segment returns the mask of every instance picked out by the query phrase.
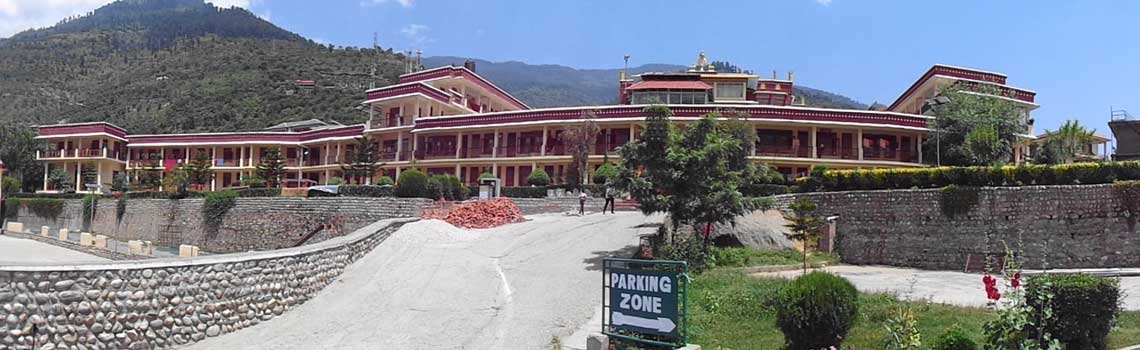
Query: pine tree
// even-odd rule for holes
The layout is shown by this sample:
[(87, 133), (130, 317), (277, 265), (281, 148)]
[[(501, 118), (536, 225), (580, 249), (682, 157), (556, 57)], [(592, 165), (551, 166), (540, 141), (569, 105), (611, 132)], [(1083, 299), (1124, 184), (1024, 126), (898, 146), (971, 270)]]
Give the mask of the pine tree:
[(210, 155), (206, 152), (197, 152), (194, 157), (187, 166), (186, 169), (190, 184), (200, 189), (203, 186), (207, 185), (211, 182), (214, 173), (211, 162), (212, 160)]
[(807, 255), (812, 242), (817, 238), (816, 233), (819, 228), (823, 226), (824, 220), (816, 214), (817, 206), (807, 198), (800, 198), (788, 207), (792, 213), (784, 215), (785, 220), (790, 222), (784, 226), (792, 231), (785, 234), (789, 239), (801, 242), (802, 246), (803, 262), (803, 270), (806, 274), (807, 264)]
[(280, 186), (285, 170), (285, 163), (279, 148), (275, 147), (267, 149), (256, 169), (256, 175), (265, 181), (267, 187), (271, 188), (275, 188)]
[(371, 184), (373, 177), (377, 170), (383, 163), (377, 164), (378, 157), (376, 145), (364, 137), (357, 137), (354, 149), (354, 153), (350, 156), (349, 163), (341, 167), (345, 178), (350, 178), (355, 182), (359, 184), (363, 178), (367, 184)]

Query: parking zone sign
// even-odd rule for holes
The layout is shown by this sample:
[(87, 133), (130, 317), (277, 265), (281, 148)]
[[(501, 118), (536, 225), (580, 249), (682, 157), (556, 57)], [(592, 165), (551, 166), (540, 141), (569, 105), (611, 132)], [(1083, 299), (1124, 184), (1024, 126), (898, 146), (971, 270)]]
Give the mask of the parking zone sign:
[(682, 298), (684, 294), (685, 262), (618, 259), (606, 259), (603, 280), (607, 299), (604, 306), (606, 310), (603, 322), (603, 332), (612, 336), (658, 345), (683, 345), (685, 336), (684, 331), (684, 304)]

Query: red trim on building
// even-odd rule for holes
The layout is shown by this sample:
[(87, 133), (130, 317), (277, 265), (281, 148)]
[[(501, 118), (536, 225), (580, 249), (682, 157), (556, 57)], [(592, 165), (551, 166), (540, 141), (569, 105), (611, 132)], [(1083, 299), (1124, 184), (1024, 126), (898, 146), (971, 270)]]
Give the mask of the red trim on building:
[(104, 133), (125, 139), (127, 135), (125, 130), (111, 124), (103, 122), (94, 122), (92, 123), (64, 124), (58, 125), (50, 125), (40, 126), (38, 132), (39, 136), (64, 136), (82, 134)]
[(1000, 74), (963, 68), (940, 65), (934, 65), (919, 79), (914, 83), (888, 107), (888, 110), (894, 110), (901, 102), (907, 98), (930, 79), (937, 75), (945, 76), (955, 78), (973, 80), (997, 84), (1002, 91), (1004, 96), (1027, 102), (1033, 103), (1035, 98), (1036, 93), (1006, 86), (1006, 77)]
[[(893, 113), (878, 113), (870, 111), (834, 110), (788, 107), (756, 106), (693, 106), (671, 105), (674, 116), (683, 117), (697, 117), (716, 111), (730, 110), (747, 113), (752, 120), (775, 119), (834, 122), (860, 123), (923, 128), (927, 127), (927, 119), (919, 116), (910, 116)], [(417, 119), (415, 129), (442, 128), (547, 121), (572, 120), (582, 119), (585, 112), (593, 112), (598, 120), (622, 118), (641, 118), (645, 116), (643, 111), (646, 106), (628, 106), (630, 107), (604, 108), (590, 107), (521, 111), (466, 115), (438, 118)]]
[(367, 99), (372, 100), (390, 97), (419, 93), (445, 104), (451, 103), (451, 96), (439, 89), (423, 83), (410, 84), (372, 90), (367, 93)]
[(405, 83), (421, 81), (445, 77), (461, 77), (469, 80), (489, 91), (503, 98), (519, 109), (531, 109), (526, 104), (492, 83), (488, 80), (469, 70), (463, 67), (447, 66), (406, 74), (399, 77), (401, 83)]
[(624, 88), (628, 90), (668, 89), (677, 90), (707, 90), (712, 89), (712, 86), (700, 81), (642, 81)]
[(313, 130), (298, 133), (286, 132), (251, 132), (219, 133), (187, 134), (157, 135), (144, 135), (130, 136), (128, 140), (130, 145), (134, 146), (138, 145), (143, 146), (150, 144), (193, 143), (197, 144), (204, 143), (232, 143), (236, 142), (253, 143), (302, 143), (327, 138), (350, 137), (359, 137), (363, 135), (364, 125), (353, 125), (344, 127)]

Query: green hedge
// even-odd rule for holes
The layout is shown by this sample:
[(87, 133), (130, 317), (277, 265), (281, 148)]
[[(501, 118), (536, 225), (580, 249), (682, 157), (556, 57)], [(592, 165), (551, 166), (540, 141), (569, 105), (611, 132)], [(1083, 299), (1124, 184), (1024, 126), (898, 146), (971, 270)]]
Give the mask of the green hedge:
[(429, 194), (427, 189), (428, 183), (428, 176), (422, 172), (413, 169), (401, 172), (398, 178), (396, 191), (395, 192), (397, 196), (405, 198), (428, 198)]
[(784, 288), (780, 296), (777, 312), (777, 326), (784, 335), (787, 350), (813, 350), (829, 348), (833, 346), (838, 347), (856, 321), (858, 313), (858, 292), (852, 284), (844, 278), (823, 272), (811, 272), (796, 279)]
[(340, 196), (355, 197), (392, 197), (395, 195), (393, 186), (359, 185), (343, 185), (338, 187), (338, 192)]
[(89, 194), (83, 193), (13, 193), (11, 194), (5, 194), (5, 198), (38, 198), (61, 199), (82, 199)]
[(787, 194), (789, 191), (789, 186), (776, 184), (747, 184), (740, 187), (740, 192), (747, 197), (765, 197), (774, 195)]
[(1120, 310), (1121, 293), (1117, 280), (1081, 274), (1035, 276), (1027, 279), (1027, 304), (1040, 314), (1043, 309), (1039, 295), (1046, 292), (1052, 295), (1051, 309), (1053, 314), (1052, 322), (1046, 326), (1046, 330), (1056, 339), (1060, 340), (1068, 349), (1104, 350), (1107, 346), (1107, 337), (1114, 325)]
[(44, 218), (56, 219), (60, 214), (61, 216), (65, 203), (62, 199), (48, 198), (5, 198), (7, 208), (5, 214), (10, 218), (16, 218), (18, 210), (22, 207), (27, 209), (35, 215)]
[(539, 187), (501, 187), (501, 195), (505, 197), (518, 198), (545, 198), (547, 195), (547, 187)]
[(205, 191), (192, 191), (184, 193), (156, 191), (139, 191), (137, 192), (129, 192), (125, 193), (124, 197), (130, 199), (173, 199), (196, 198), (204, 198), (211, 192)]
[(281, 194), (281, 189), (277, 188), (249, 188), (247, 189), (237, 190), (239, 197), (279, 197)]
[(1049, 166), (1045, 165), (1036, 165), (981, 167), (948, 167), (857, 170), (836, 170), (826, 171), (822, 177), (810, 177), (797, 179), (797, 192), (901, 189), (918, 188), (940, 188), (948, 185), (969, 186), (1016, 186), (1041, 185), (1105, 184), (1120, 180), (1140, 180), (1140, 160), (1127, 162), (1081, 163)]

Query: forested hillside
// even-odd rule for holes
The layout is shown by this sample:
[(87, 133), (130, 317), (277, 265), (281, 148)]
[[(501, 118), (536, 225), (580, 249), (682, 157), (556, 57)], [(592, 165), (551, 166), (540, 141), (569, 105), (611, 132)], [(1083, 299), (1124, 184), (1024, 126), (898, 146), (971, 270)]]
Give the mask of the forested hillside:
[[(314, 118), (331, 119), (346, 123), (363, 122), (366, 117), (359, 104), (369, 84), (380, 86), (394, 83), (403, 71), (402, 56), (389, 50), (378, 50), (324, 46), (282, 29), (241, 8), (219, 9), (200, 0), (120, 0), (80, 17), (65, 19), (53, 27), (26, 31), (0, 41), (0, 124), (31, 125), (65, 122), (108, 121), (129, 129), (133, 133), (155, 133), (254, 130), (285, 121)], [(555, 65), (532, 65), (520, 62), (494, 63), (477, 59), (477, 71), (532, 106), (541, 107), (607, 104), (614, 103), (619, 69), (578, 69)], [(860, 103), (824, 91), (798, 86), (796, 91), (811, 107), (866, 108)], [(654, 64), (631, 68), (632, 73), (684, 70), (680, 65)], [(430, 57), (423, 62), (427, 68), (465, 61), (457, 57)], [(378, 68), (375, 80), (369, 75), (374, 64)], [(314, 81), (315, 85), (297, 84), (298, 80)], [(728, 70), (732, 63), (718, 62)]]

